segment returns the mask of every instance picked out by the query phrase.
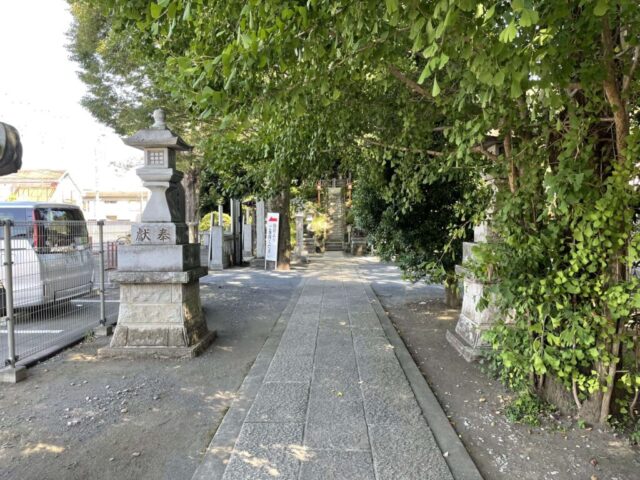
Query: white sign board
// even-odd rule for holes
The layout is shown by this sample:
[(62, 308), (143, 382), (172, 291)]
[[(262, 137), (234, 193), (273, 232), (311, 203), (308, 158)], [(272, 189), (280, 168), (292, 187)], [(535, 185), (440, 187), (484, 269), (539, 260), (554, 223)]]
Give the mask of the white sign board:
[(278, 242), (279, 220), (279, 213), (268, 213), (266, 220), (266, 238), (265, 261), (272, 261), (277, 262), (278, 250)]

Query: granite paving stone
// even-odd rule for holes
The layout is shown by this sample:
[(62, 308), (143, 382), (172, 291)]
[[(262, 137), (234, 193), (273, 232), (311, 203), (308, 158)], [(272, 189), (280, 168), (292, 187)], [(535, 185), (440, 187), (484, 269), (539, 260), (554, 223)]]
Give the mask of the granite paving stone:
[(301, 465), (300, 480), (370, 480), (375, 478), (371, 453), (367, 451), (311, 450), (308, 461), (304, 461)]
[(421, 417), (420, 421), (409, 424), (404, 423), (388, 425), (370, 425), (369, 429), (371, 437), (372, 451), (377, 473), (377, 480), (396, 480), (400, 479), (431, 480), (454, 480), (443, 458), (443, 454), (439, 449), (425, 421)]
[(222, 480), (250, 480), (297, 479), (301, 460), (304, 456), (304, 449), (302, 442), (304, 424), (296, 424), (244, 423), (237, 441)]
[(382, 425), (400, 423), (412, 423), (421, 419), (422, 412), (414, 397), (413, 392), (409, 386), (370, 384), (361, 384), (367, 420), (368, 424)]
[(262, 385), (250, 410), (245, 421), (248, 422), (262, 422), (275, 423), (294, 422), (302, 423), (305, 421), (309, 392), (309, 385), (305, 383), (291, 383), (267, 382)]
[(307, 383), (311, 382), (313, 371), (313, 354), (298, 354), (280, 353), (275, 355), (271, 363), (265, 379), (266, 382), (300, 382)]

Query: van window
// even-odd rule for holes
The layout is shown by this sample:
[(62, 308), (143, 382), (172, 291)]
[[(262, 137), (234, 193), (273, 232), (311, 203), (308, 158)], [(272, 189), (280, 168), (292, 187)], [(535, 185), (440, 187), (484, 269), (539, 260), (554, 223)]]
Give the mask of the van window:
[(64, 250), (72, 247), (85, 246), (89, 244), (89, 239), (85, 221), (81, 211), (77, 209), (65, 208), (36, 208), (35, 213), (36, 225), (34, 230), (37, 230), (37, 243), (38, 251), (44, 253)]
[[(12, 227), (12, 238), (26, 237), (29, 235), (30, 229), (24, 222), (32, 220), (26, 216), (29, 209), (21, 208), (0, 208), (0, 220), (11, 220), (14, 224)], [(4, 239), (4, 228), (0, 226), (0, 239)]]

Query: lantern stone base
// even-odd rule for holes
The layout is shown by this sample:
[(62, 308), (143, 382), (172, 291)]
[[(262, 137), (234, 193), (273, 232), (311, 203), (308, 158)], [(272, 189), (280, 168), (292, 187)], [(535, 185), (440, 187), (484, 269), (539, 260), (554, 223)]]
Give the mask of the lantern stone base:
[(117, 272), (111, 275), (111, 280), (120, 283), (120, 305), (118, 323), (109, 347), (102, 348), (98, 352), (99, 357), (132, 357), (153, 356), (177, 358), (197, 356), (215, 339), (215, 332), (208, 331), (201, 306), (198, 279), (206, 274), (206, 269), (199, 267), (182, 272)]
[(483, 338), (484, 332), (490, 328), (498, 317), (498, 313), (495, 307), (491, 305), (481, 311), (477, 311), (477, 305), (483, 295), (484, 288), (484, 284), (468, 274), (464, 279), (464, 293), (461, 312), (454, 332), (447, 330), (446, 337), (450, 344), (469, 362), (477, 360), (488, 347), (487, 343)]

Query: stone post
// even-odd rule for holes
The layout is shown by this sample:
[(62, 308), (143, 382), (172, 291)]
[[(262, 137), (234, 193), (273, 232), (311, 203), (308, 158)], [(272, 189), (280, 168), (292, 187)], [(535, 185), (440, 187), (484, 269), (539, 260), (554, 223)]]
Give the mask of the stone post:
[(193, 357), (203, 351), (215, 337), (215, 333), (207, 329), (200, 302), (199, 278), (208, 272), (200, 264), (200, 244), (190, 244), (185, 220), (185, 195), (181, 185), (182, 173), (176, 170), (176, 152), (191, 150), (190, 146), (167, 128), (163, 110), (156, 110), (154, 114), (155, 124), (150, 128), (141, 130), (125, 140), (125, 144), (144, 150), (144, 165), (135, 172), (152, 193), (139, 223), (133, 224), (131, 231), (132, 245), (118, 245), (118, 270), (111, 275), (111, 280), (120, 284), (120, 305), (118, 323), (109, 347), (100, 349), (98, 353), (100, 357), (131, 356)]
[(211, 244), (211, 250), (209, 268), (212, 270), (221, 270), (228, 266), (228, 258), (225, 257), (224, 248), (224, 227), (220, 226), (213, 226), (211, 229), (211, 236), (210, 240)]
[(241, 225), (241, 210), (240, 201), (236, 199), (231, 199), (230, 202), (231, 226), (231, 232), (233, 236), (233, 261), (234, 265), (240, 265), (242, 262), (242, 248)]
[(295, 229), (296, 237), (295, 256), (303, 263), (307, 263), (307, 258), (308, 252), (305, 251), (304, 244), (304, 220), (305, 216), (303, 211), (298, 211), (295, 215)]
[(218, 207), (218, 225), (224, 228), (224, 209), (223, 204), (219, 204)]
[(244, 221), (242, 228), (242, 251), (243, 259), (247, 258), (247, 259), (253, 256), (253, 244), (252, 229), (252, 225)]
[[(485, 283), (479, 279), (475, 278), (472, 273), (462, 266), (456, 266), (456, 272), (463, 277), (463, 296), (461, 312), (454, 332), (447, 330), (446, 337), (450, 344), (469, 362), (477, 360), (488, 346), (487, 342), (483, 338), (483, 334), (493, 325), (499, 314), (498, 310), (492, 302), (482, 311), (478, 311), (478, 304), (484, 293)], [(488, 222), (484, 222), (474, 227), (474, 242), (463, 242), (463, 264), (473, 256), (473, 248), (480, 244), (494, 241), (496, 237), (491, 230)], [(485, 176), (485, 181), (493, 186), (493, 179)], [(491, 207), (488, 212), (486, 217), (491, 218)]]
[(266, 227), (265, 222), (266, 215), (265, 210), (265, 204), (264, 200), (258, 200), (256, 206), (256, 258), (264, 258), (265, 254), (265, 248), (266, 244), (265, 231)]

